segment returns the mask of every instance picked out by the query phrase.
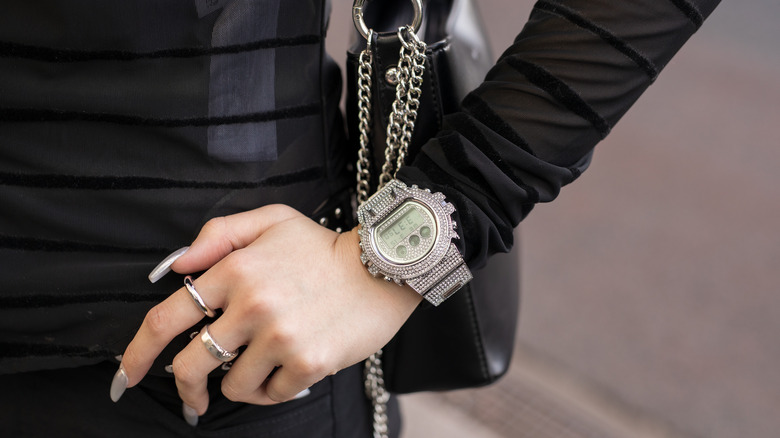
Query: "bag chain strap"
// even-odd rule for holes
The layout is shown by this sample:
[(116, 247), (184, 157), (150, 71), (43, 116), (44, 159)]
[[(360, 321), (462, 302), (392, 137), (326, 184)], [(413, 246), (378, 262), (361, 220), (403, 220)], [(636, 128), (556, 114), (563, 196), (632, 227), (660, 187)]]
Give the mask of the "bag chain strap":
[[(386, 135), (385, 161), (379, 179), (379, 190), (392, 179), (405, 162), (419, 108), (425, 61), (426, 44), (407, 26), (398, 29), (398, 35), (402, 44), (396, 71), (396, 95), (388, 121)], [(360, 205), (368, 199), (370, 187), (370, 168), (369, 151), (371, 116), (372, 55), (371, 46), (374, 32), (370, 30), (366, 49), (360, 53), (358, 72), (359, 145), (357, 168), (357, 200)], [(390, 395), (385, 386), (382, 364), (382, 351), (381, 349), (365, 360), (365, 390), (373, 405), (373, 438), (388, 438), (388, 424), (387, 405)], [(408, 35), (408, 42), (403, 35)]]
[[(397, 33), (402, 44), (399, 53), (399, 59), (396, 71), (396, 94), (388, 120), (386, 135), (387, 145), (385, 149), (385, 159), (380, 176), (377, 191), (392, 179), (405, 162), (412, 136), (420, 104), (421, 90), (426, 59), (425, 55), (426, 45), (407, 27), (401, 27)], [(358, 72), (358, 93), (359, 127), (360, 135), (357, 168), (357, 192), (359, 205), (369, 198), (370, 163), (369, 152), (371, 118), (372, 56), (372, 46), (373, 32), (371, 30), (366, 49), (360, 53)], [(408, 34), (408, 41), (403, 37)]]
[(357, 167), (357, 201), (360, 206), (369, 198), (370, 185), (369, 184), (370, 175), (369, 144), (370, 140), (369, 133), (371, 121), (371, 91), (373, 66), (372, 68), (373, 56), (371, 50), (371, 44), (373, 37), (373, 31), (370, 31), (367, 41), (367, 48), (361, 52), (359, 57), (358, 78), (357, 83), (358, 87), (357, 94), (358, 98), (359, 120), (359, 145)]
[[(406, 41), (403, 36), (405, 28), (401, 28), (397, 33), (402, 44), (399, 54), (399, 60), (396, 72), (396, 96), (392, 106), (393, 111), (389, 117), (386, 133), (387, 145), (385, 152), (385, 162), (382, 167), (382, 174), (380, 175), (379, 188), (381, 188), (392, 179), (405, 162), (419, 109), (423, 76), (425, 65), (425, 52), (426, 46), (413, 32), (407, 31), (412, 41)], [(394, 172), (393, 165), (397, 155), (397, 159)]]

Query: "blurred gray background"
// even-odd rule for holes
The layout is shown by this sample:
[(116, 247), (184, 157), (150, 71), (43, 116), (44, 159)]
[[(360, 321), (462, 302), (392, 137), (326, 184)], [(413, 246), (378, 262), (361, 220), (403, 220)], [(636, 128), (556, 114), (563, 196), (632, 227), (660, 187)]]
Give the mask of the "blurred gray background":
[[(538, 206), (519, 229), (523, 299), (517, 351), (510, 373), (496, 385), (483, 389), (401, 397), (407, 420), (403, 438), (582, 437), (780, 437), (780, 141), (780, 25), (780, 3), (776, 0), (724, 1), (602, 144), (598, 145), (592, 167), (551, 204)], [(510, 43), (526, 21), (533, 1), (481, 0), (480, 5), (497, 54)], [(334, 59), (343, 59), (351, 0), (334, 0), (334, 13), (328, 44)]]

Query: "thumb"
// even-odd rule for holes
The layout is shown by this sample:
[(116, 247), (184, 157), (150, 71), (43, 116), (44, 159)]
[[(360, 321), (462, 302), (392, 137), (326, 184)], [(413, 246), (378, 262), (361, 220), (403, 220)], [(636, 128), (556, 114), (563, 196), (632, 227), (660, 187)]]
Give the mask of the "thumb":
[(188, 250), (171, 265), (171, 269), (182, 274), (206, 270), (234, 251), (245, 247), (252, 243), (270, 228), (282, 222), (302, 216), (296, 209), (280, 204), (273, 204), (249, 211), (227, 216), (213, 218), (206, 223)]

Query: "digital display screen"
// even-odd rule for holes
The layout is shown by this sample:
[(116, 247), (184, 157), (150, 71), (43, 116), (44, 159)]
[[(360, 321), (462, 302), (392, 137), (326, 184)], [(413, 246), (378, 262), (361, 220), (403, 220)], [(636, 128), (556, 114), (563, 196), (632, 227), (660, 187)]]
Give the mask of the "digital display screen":
[(385, 230), (381, 232), (380, 237), (385, 244), (390, 248), (392, 248), (409, 236), (414, 231), (425, 223), (425, 219), (416, 208), (413, 207), (408, 209), (405, 213), (388, 226)]

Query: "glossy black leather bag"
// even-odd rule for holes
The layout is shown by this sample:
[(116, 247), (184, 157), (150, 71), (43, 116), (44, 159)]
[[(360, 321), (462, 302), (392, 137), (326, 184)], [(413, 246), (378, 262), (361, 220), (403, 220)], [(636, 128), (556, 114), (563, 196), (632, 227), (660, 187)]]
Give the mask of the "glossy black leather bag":
[[(387, 390), (396, 393), (467, 388), (490, 384), (506, 373), (512, 355), (519, 308), (519, 250), (516, 246), (512, 253), (493, 256), (485, 269), (473, 272), (475, 279), (438, 307), (422, 304), (383, 351), (383, 370)], [(420, 38), (428, 44), (421, 102), (410, 149), (410, 161), (426, 141), (440, 130), (444, 115), (458, 110), (460, 102), (466, 94), (481, 83), (492, 62), (483, 26), (472, 0), (428, 0), (424, 5)], [(391, 105), (395, 97), (395, 87), (384, 78), (387, 70), (397, 65), (400, 43), (395, 30), (412, 21), (413, 11), (410, 2), (405, 0), (373, 0), (364, 7), (364, 19), (368, 27), (375, 31), (373, 58), (371, 143), (374, 168), (370, 174), (377, 176), (384, 155), (386, 126)], [(347, 60), (347, 118), (351, 141), (356, 150), (358, 134), (357, 99), (357, 79), (358, 57), (367, 42), (357, 31)]]

